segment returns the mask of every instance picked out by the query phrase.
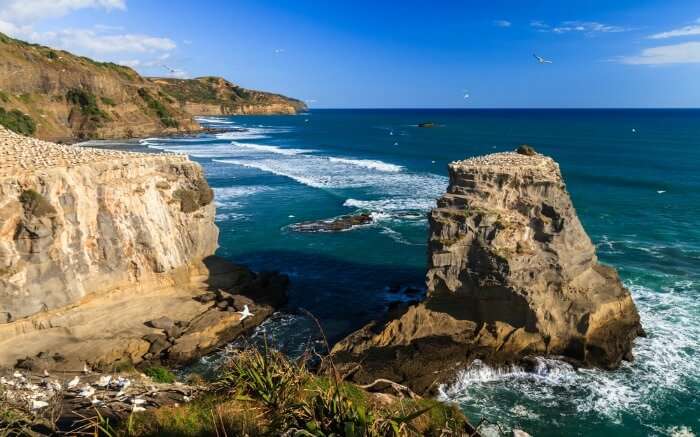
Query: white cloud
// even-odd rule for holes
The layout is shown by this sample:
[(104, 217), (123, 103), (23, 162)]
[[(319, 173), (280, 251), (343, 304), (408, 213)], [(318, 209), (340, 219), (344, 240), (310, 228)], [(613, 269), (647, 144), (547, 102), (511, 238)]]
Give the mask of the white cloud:
[(67, 29), (54, 34), (46, 34), (46, 39), (62, 48), (82, 53), (86, 52), (97, 55), (105, 55), (117, 53), (149, 53), (169, 51), (175, 49), (176, 45), (171, 39), (140, 34), (106, 34), (90, 29)]
[(498, 27), (502, 27), (504, 28), (511, 27), (512, 23), (510, 21), (504, 20), (494, 20), (492, 24)]
[(108, 10), (126, 10), (125, 0), (0, 0), (0, 20), (16, 24), (29, 24), (47, 18), (56, 18), (61, 17), (73, 11), (88, 8), (96, 8)]
[(625, 27), (605, 24), (593, 21), (565, 21), (557, 25), (552, 26), (542, 21), (537, 20), (535, 21), (531, 21), (530, 26), (541, 32), (548, 32), (560, 34), (571, 33), (583, 33), (588, 35), (592, 35), (598, 33), (617, 33), (627, 31), (631, 29)]
[(619, 58), (619, 61), (625, 64), (642, 65), (682, 64), (691, 64), (700, 63), (700, 42), (688, 42), (679, 44), (661, 46), (644, 49), (639, 55)]
[(651, 39), (665, 39), (669, 38), (687, 36), (700, 35), (700, 18), (695, 22), (699, 24), (696, 24), (687, 26), (669, 31), (659, 33), (652, 35), (647, 38)]

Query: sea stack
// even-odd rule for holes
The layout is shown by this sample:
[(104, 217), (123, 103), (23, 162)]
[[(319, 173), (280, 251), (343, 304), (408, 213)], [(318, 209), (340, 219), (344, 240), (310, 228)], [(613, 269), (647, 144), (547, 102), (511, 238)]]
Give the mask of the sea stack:
[[(58, 357), (44, 367), (68, 367), (88, 361), (91, 365), (107, 365), (117, 360), (142, 361), (189, 361), (259, 323), (283, 301), (287, 278), (276, 274), (260, 275), (213, 257), (217, 247), (218, 230), (214, 222), (215, 210), (213, 195), (200, 165), (183, 155), (136, 153), (56, 144), (18, 135), (0, 126), (0, 367), (11, 367), (21, 360)], [(246, 304), (257, 316), (242, 323), (237, 313)]]
[(451, 163), (449, 187), (430, 214), (429, 259), (427, 278), (428, 297), (424, 302), (404, 309), (403, 314), (383, 323), (367, 326), (336, 345), (334, 352), (337, 361), (353, 371), (352, 379), (369, 382), (381, 376), (407, 384), (420, 391), (428, 391), (473, 359), (478, 358), (493, 364), (523, 361), (535, 356), (556, 356), (582, 366), (615, 368), (624, 360), (632, 360), (632, 342), (643, 332), (637, 311), (629, 291), (622, 285), (615, 269), (598, 263), (593, 244), (580, 223), (556, 161), (533, 151), (529, 153), (499, 153)]

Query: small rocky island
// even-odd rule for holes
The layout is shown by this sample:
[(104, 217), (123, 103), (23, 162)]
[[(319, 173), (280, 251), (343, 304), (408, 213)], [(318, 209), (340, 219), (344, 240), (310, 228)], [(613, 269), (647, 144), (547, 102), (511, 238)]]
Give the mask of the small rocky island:
[(322, 220), (308, 221), (297, 223), (290, 225), (290, 229), (297, 232), (336, 232), (348, 230), (363, 225), (371, 224), (373, 220), (371, 215), (367, 213), (357, 213), (359, 214), (348, 215)]
[(477, 358), (492, 364), (522, 362), (536, 356), (555, 356), (581, 366), (615, 368), (624, 360), (632, 360), (632, 342), (643, 333), (638, 313), (629, 291), (623, 286), (615, 270), (598, 262), (594, 247), (579, 221), (556, 162), (528, 147), (517, 153), (499, 153), (452, 163), (449, 167), (450, 185), (430, 215), (429, 260), (427, 275), (427, 299), (419, 304), (404, 307), (400, 313), (386, 321), (373, 323), (356, 332), (335, 346), (333, 356), (356, 383), (368, 383), (378, 378), (385, 378), (410, 386), (418, 392), (430, 392), (467, 363)]

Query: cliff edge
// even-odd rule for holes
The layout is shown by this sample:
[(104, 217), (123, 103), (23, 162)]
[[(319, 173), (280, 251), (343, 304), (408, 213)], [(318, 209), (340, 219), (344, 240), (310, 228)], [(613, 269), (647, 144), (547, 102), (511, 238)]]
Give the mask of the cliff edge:
[(499, 153), (452, 163), (449, 167), (450, 181), (447, 193), (440, 198), (430, 215), (429, 262), (427, 277), (428, 296), (424, 302), (407, 308), (390, 320), (365, 327), (338, 344), (333, 351), (338, 360), (355, 369), (353, 379), (364, 381), (385, 377), (409, 384), (421, 391), (433, 389), (436, 382), (449, 377), (455, 369), (476, 358), (493, 363), (508, 362), (539, 355), (556, 356), (580, 365), (616, 368), (622, 360), (632, 360), (632, 341), (643, 333), (636, 308), (629, 292), (621, 283), (615, 269), (598, 263), (594, 247), (579, 221), (556, 162), (540, 154)]
[[(19, 358), (60, 355), (64, 361), (72, 358), (100, 365), (124, 358), (134, 362), (152, 359), (189, 360), (264, 319), (284, 298), (285, 276), (261, 275), (212, 257), (217, 247), (218, 230), (214, 223), (213, 195), (200, 166), (183, 155), (135, 153), (61, 145), (21, 136), (0, 127), (0, 366), (12, 366)], [(256, 315), (243, 323), (235, 310), (247, 303)]]
[(0, 33), (0, 124), (17, 132), (50, 140), (73, 140), (141, 137), (202, 129), (192, 118), (197, 115), (280, 114), (294, 114), (307, 108), (301, 101), (276, 94), (246, 89), (218, 77), (207, 77), (191, 79), (145, 78), (129, 67), (111, 63), (99, 62), (63, 51), (14, 39)]

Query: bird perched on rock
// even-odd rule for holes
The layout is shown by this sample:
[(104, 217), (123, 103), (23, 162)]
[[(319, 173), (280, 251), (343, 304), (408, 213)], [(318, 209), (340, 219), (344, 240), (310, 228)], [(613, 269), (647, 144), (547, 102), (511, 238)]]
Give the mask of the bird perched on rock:
[(238, 311), (237, 314), (238, 312), (241, 316), (240, 320), (242, 321), (249, 317), (253, 316), (254, 314), (250, 312), (248, 305), (244, 305), (243, 311)]
[(67, 387), (70, 389), (74, 388), (79, 384), (80, 380), (79, 376), (75, 376), (73, 379), (68, 382)]

